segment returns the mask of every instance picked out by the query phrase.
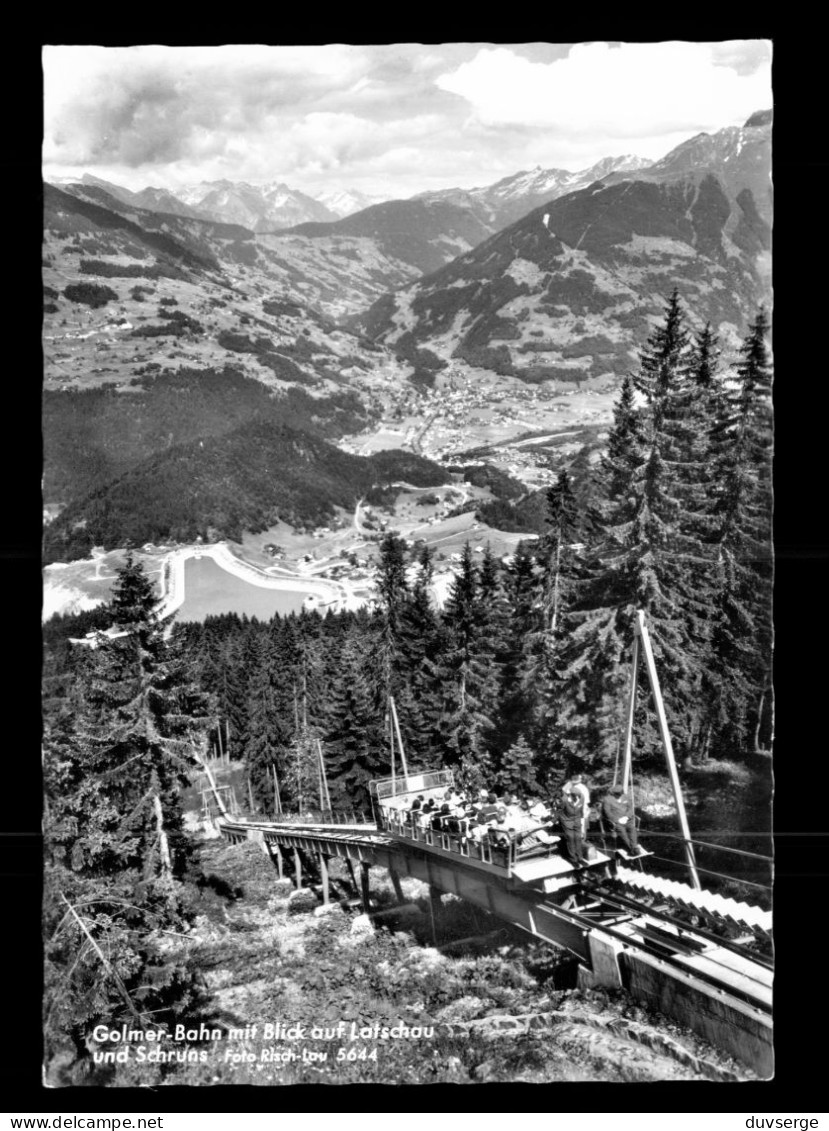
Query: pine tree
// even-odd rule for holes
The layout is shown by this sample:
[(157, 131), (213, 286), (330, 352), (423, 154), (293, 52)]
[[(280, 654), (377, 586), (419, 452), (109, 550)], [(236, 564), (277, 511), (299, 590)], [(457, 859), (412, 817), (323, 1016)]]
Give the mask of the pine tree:
[(560, 472), (557, 481), (547, 492), (547, 520), (549, 529), (541, 544), (541, 550), (545, 557), (544, 598), (544, 610), (545, 626), (552, 640), (556, 634), (561, 602), (567, 599), (568, 591), (567, 567), (572, 561), (573, 554), (572, 545), (577, 538), (579, 526), (579, 512), (569, 475), (565, 469)]
[(353, 629), (346, 637), (338, 658), (339, 677), (331, 690), (332, 707), (330, 727), (324, 737), (324, 754), (329, 776), (329, 785), (333, 806), (370, 810), (368, 782), (388, 773), (388, 752), (384, 742), (383, 713), (378, 712), (378, 703), (366, 677), (366, 639), (362, 632)]
[(721, 398), (722, 415), (716, 433), (715, 451), (721, 486), (715, 509), (718, 588), (714, 604), (713, 655), (707, 686), (711, 740), (716, 751), (734, 755), (759, 746), (761, 731), (768, 713), (772, 647), (771, 602), (772, 575), (771, 534), (772, 373), (766, 343), (769, 325), (762, 307), (741, 349), (736, 390)]
[(536, 769), (536, 756), (523, 735), (504, 753), (501, 770), (496, 778), (500, 789), (523, 796), (533, 795), (540, 789)]
[(543, 631), (541, 579), (536, 569), (535, 560), (526, 543), (520, 542), (505, 576), (505, 596), (511, 611), (506, 623), (498, 658), (500, 672), (496, 714), (497, 724), (493, 738), (496, 757), (517, 741), (537, 712), (537, 643)]
[(460, 767), (460, 779), (466, 787), (480, 786), (490, 773), (487, 745), (493, 726), (492, 714), (497, 688), (497, 672), (494, 642), (484, 631), (479, 585), (471, 548), (468, 542), (464, 548), (460, 569), (452, 584), (444, 615), (447, 639), (440, 667), (435, 674), (440, 683), (443, 697), (441, 730), (445, 762)]
[(112, 591), (113, 637), (103, 639), (95, 652), (87, 698), (90, 710), (89, 745), (89, 771), (107, 778), (111, 799), (126, 816), (135, 837), (146, 883), (172, 895), (173, 878), (184, 873), (188, 846), (182, 831), (183, 820), (180, 795), (197, 763), (194, 752), (210, 722), (204, 698), (187, 676), (181, 644), (174, 636), (168, 644), (164, 637), (165, 626), (155, 615), (155, 594), (141, 564), (129, 553)]
[(411, 597), (402, 607), (399, 627), (401, 649), (400, 664), (401, 684), (395, 699), (411, 768), (428, 766), (433, 758), (434, 732), (438, 707), (434, 694), (433, 666), (442, 649), (442, 630), (430, 591), (433, 575), (432, 558), (428, 546), (424, 546), (419, 556), (418, 571), (411, 589)]
[(406, 578), (406, 552), (405, 543), (393, 532), (389, 532), (382, 540), (379, 547), (380, 555), (376, 585), (380, 603), (385, 617), (387, 633), (396, 650), (399, 634), (401, 614), (409, 595), (408, 584)]
[(253, 664), (248, 681), (248, 726), (245, 745), (245, 762), (255, 804), (264, 811), (270, 811), (273, 805), (273, 767), (278, 765), (281, 769), (282, 752), (290, 740), (290, 733), (279, 714), (272, 675), (271, 654), (268, 638), (260, 632), (255, 640)]
[[(676, 291), (667, 304), (664, 322), (649, 337), (634, 384), (646, 395), (647, 409), (641, 417), (633, 408), (630, 387), (623, 388), (614, 423), (612, 450), (605, 464), (608, 498), (603, 506), (604, 532), (585, 559), (580, 597), (568, 621), (566, 654), (563, 658), (564, 746), (581, 748), (581, 755), (608, 761), (618, 747), (618, 731), (625, 681), (620, 672), (631, 647), (636, 609), (646, 612), (666, 695), (666, 707), (678, 746), (689, 756), (699, 743), (702, 720), (701, 686), (705, 667), (713, 573), (706, 540), (711, 535), (708, 519), (706, 445), (697, 438), (707, 428), (693, 376), (694, 354)], [(653, 725), (638, 740), (646, 748), (657, 742)]]
[[(160, 1023), (194, 1002), (195, 982), (183, 961), (171, 958), (162, 932), (181, 929), (188, 924), (179, 882), (188, 864), (180, 796), (209, 722), (203, 697), (190, 680), (175, 635), (168, 644), (154, 611), (155, 597), (143, 569), (130, 553), (115, 585), (111, 608), (115, 636), (99, 638), (98, 646), (75, 665), (76, 684), (72, 694), (47, 721), (44, 748), (46, 866), (44, 880), (46, 1055), (87, 1060), (86, 1035), (97, 1022), (112, 1024), (123, 1018), (143, 1026)], [(61, 1082), (79, 1082), (72, 1070)]]
[(618, 400), (614, 408), (613, 425), (608, 434), (607, 450), (601, 461), (601, 479), (604, 498), (613, 502), (614, 508), (621, 508), (629, 495), (632, 478), (641, 461), (645, 440), (642, 413), (636, 408), (634, 382), (628, 375), (623, 382)]

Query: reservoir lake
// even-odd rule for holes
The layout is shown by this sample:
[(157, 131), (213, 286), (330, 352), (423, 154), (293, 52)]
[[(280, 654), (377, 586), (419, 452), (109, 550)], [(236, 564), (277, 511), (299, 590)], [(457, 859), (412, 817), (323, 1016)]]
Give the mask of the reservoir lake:
[(225, 570), (210, 557), (206, 556), (198, 559), (191, 557), (185, 561), (185, 598), (175, 617), (179, 621), (203, 621), (207, 616), (231, 613), (268, 620), (276, 614), (287, 615), (301, 610), (307, 593), (260, 586), (249, 582)]

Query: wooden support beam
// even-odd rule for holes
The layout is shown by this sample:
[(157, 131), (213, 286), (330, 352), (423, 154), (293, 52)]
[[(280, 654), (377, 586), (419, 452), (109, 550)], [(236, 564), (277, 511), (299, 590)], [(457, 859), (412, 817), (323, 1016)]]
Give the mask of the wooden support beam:
[(436, 916), (439, 915), (441, 906), (441, 890), (432, 884), (429, 884), (429, 903), (433, 945), (437, 946)]
[(686, 857), (692, 886), (699, 891), (701, 887), (697, 872), (694, 849), (690, 834), (678, 773), (653, 654), (649, 633), (645, 623), (644, 611), (639, 610), (636, 615), (637, 619), (636, 631), (641, 640), (644, 656), (667, 763), (681, 830), (685, 846)]
[(406, 902), (402, 889), (398, 872), (394, 868), (390, 868), (389, 873), (394, 890), (396, 898), (400, 903)]
[(319, 859), (319, 864), (322, 887), (323, 905), (326, 906), (329, 904), (329, 883), (328, 860), (325, 855), (320, 854)]
[[(632, 655), (627, 717), (625, 730), (621, 780), (624, 789), (629, 790), (631, 785), (632, 743), (637, 692), (640, 640), (637, 621), (637, 626), (634, 637)], [(617, 784), (618, 763), (614, 773), (613, 786)]]
[(395, 704), (394, 697), (390, 695), (389, 700), (394, 729), (396, 734), (403, 769), (404, 781), (404, 790), (408, 789), (408, 771), (403, 743)]
[(350, 877), (353, 888), (355, 892), (359, 891), (352, 861), (349, 856), (345, 856), (345, 860)]
[(274, 842), (273, 847), (276, 858), (278, 877), (281, 881), (284, 877), (284, 867), (282, 853), (280, 846)]
[(369, 875), (370, 865), (366, 862), (361, 862), (361, 893), (364, 910), (367, 915), (370, 911), (370, 898)]
[(294, 852), (295, 868), (296, 884), (297, 890), (302, 890), (302, 865), (299, 851), (295, 847)]

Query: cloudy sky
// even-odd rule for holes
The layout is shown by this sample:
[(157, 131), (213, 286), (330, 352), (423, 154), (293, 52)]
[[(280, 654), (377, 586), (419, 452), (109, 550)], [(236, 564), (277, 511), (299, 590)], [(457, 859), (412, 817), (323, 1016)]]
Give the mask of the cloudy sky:
[(631, 153), (654, 160), (693, 134), (741, 124), (753, 111), (771, 106), (771, 46), (767, 40), (735, 40), (716, 43), (607, 43), (494, 45), (490, 44), (171, 47), (48, 46), (43, 55), (45, 97), (44, 176), (75, 177), (86, 171), (136, 190), (151, 184), (171, 188), (204, 180), (283, 181), (308, 193), (343, 186), (381, 197), (404, 197), (429, 189), (486, 185), (515, 172), (537, 166), (582, 170), (603, 157)]

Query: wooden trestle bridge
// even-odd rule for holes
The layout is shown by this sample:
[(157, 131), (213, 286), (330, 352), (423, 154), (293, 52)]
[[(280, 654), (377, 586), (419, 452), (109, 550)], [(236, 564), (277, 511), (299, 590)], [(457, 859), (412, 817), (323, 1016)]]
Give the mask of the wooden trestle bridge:
[(544, 890), (480, 870), (441, 842), (443, 833), (429, 833), (424, 844), (404, 841), (367, 823), (341, 824), (249, 821), (222, 818), (217, 824), (222, 835), (232, 843), (257, 840), (272, 859), (279, 877), (292, 874), (298, 888), (312, 882), (326, 904), (330, 901), (329, 861), (343, 859), (366, 910), (371, 915), (370, 869), (385, 868), (402, 903), (401, 877), (413, 877), (429, 885), (431, 899), (450, 892), (545, 941), (565, 948), (580, 959), (580, 985), (625, 988), (633, 996), (690, 1028), (764, 1078), (773, 1073), (771, 931), (770, 912), (707, 890), (625, 866), (592, 876), (570, 872)]

